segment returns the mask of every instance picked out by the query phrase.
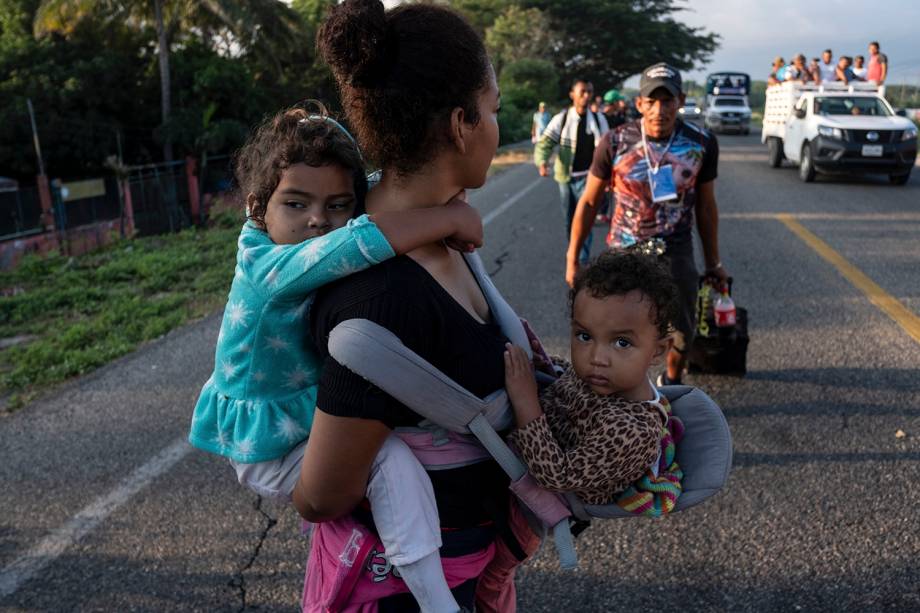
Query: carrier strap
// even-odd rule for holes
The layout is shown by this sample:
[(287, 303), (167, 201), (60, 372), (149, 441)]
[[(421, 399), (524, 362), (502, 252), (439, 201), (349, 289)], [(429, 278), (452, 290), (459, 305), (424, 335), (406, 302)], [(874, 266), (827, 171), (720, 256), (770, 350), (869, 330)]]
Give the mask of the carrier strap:
[(481, 400), (454, 382), (428, 362), (407, 348), (392, 332), (368, 320), (347, 320), (337, 325), (330, 334), (328, 346), (330, 355), (340, 363), (368, 380), (427, 419), (451, 431), (463, 434), (472, 434), (497, 462), (510, 478), (512, 491), (546, 525), (552, 527), (563, 568), (574, 568), (576, 564), (568, 526), (569, 512), (559, 495), (539, 487), (527, 473), (526, 467), (496, 432), (511, 426), (511, 412), (506, 394), (503, 390)]

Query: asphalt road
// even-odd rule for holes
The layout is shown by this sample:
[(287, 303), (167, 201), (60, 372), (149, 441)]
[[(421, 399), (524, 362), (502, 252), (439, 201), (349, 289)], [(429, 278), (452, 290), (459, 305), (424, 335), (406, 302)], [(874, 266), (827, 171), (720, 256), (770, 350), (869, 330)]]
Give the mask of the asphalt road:
[[(657, 609), (677, 611), (920, 611), (920, 343), (775, 216), (790, 214), (916, 317), (920, 314), (920, 174), (904, 187), (890, 187), (885, 179), (823, 179), (805, 186), (792, 169), (770, 170), (758, 138), (724, 136), (718, 184), (723, 260), (735, 278), (735, 302), (749, 309), (751, 342), (745, 379), (692, 375), (688, 381), (706, 390), (723, 407), (734, 435), (735, 465), (728, 488), (707, 504), (659, 521), (637, 519), (598, 521), (578, 539), (581, 570), (561, 572), (549, 547), (519, 573), (519, 610), (533, 612)], [(0, 420), (0, 611), (292, 611), (298, 606), (307, 549), (295, 512), (266, 503), (238, 488), (223, 461), (182, 445), (198, 389), (210, 373), (219, 318), (215, 315), (178, 331)], [(563, 281), (564, 239), (556, 185), (525, 164), (497, 176), (471, 197), (488, 222), (483, 257), (504, 295), (533, 325), (552, 352), (567, 352), (566, 288)]]

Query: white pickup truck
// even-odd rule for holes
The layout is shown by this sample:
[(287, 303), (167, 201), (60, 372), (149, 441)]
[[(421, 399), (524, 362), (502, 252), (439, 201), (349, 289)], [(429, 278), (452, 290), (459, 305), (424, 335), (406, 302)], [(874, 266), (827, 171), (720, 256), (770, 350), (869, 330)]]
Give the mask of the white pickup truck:
[(873, 174), (887, 174), (893, 184), (902, 185), (907, 183), (917, 155), (917, 126), (907, 118), (897, 116), (884, 98), (884, 89), (868, 83), (812, 85), (787, 82), (767, 88), (761, 141), (768, 145), (770, 166), (779, 168), (784, 158), (798, 164), (800, 178), (807, 183), (813, 181), (818, 173)]
[(746, 96), (736, 95), (709, 95), (707, 99), (707, 105), (703, 115), (704, 127), (714, 132), (724, 133), (731, 130), (741, 134), (750, 134), (751, 111)]

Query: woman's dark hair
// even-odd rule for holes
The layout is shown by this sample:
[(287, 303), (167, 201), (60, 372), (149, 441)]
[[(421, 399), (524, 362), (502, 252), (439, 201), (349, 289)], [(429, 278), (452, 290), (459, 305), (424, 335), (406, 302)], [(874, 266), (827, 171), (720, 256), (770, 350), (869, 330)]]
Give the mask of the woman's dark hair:
[(661, 338), (667, 335), (678, 315), (678, 295), (676, 286), (672, 279), (669, 266), (657, 257), (632, 250), (610, 250), (601, 254), (586, 267), (579, 271), (569, 295), (570, 315), (574, 315), (574, 303), (576, 295), (583, 290), (596, 298), (603, 298), (616, 295), (624, 295), (634, 290), (641, 292), (651, 303), (649, 316), (652, 322), (657, 328)]
[(352, 173), (356, 200), (355, 215), (363, 214), (367, 185), (364, 163), (356, 144), (340, 125), (327, 117), (325, 107), (314, 102), (319, 111), (313, 111), (300, 107), (292, 107), (279, 112), (266, 120), (254, 130), (242, 148), (235, 154), (234, 167), (236, 180), (245, 200), (250, 193), (255, 194), (256, 204), (248, 211), (248, 217), (264, 229), (264, 218), (268, 201), (280, 182), (283, 171), (293, 165), (301, 163), (314, 167), (338, 165)]
[(478, 97), (487, 84), (490, 64), (481, 37), (459, 14), (447, 8), (428, 4), (408, 4), (386, 12), (380, 0), (346, 0), (331, 8), (317, 35), (317, 50), (329, 65), (338, 84), (347, 118), (368, 158), (382, 168), (391, 169), (403, 175), (417, 171), (444, 143), (448, 131), (451, 110), (458, 107), (463, 108), (465, 121), (474, 125), (479, 122)]

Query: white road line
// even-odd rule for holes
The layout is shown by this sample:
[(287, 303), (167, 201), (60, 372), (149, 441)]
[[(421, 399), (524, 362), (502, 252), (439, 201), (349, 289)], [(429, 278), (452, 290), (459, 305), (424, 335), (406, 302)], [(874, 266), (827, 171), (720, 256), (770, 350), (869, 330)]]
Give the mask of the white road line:
[(137, 469), (109, 493), (95, 500), (58, 529), (54, 531), (29, 550), (15, 560), (0, 572), (0, 599), (17, 592), (19, 587), (34, 576), (63, 553), (67, 549), (97, 527), (103, 520), (156, 478), (167, 471), (190, 452), (192, 448), (184, 437), (164, 449), (145, 464)]
[[(155, 479), (169, 470), (192, 450), (184, 436), (170, 445), (120, 483), (115, 489), (91, 503), (63, 525), (0, 571), (0, 599), (12, 594), (70, 547), (96, 528), (102, 521)], [(487, 225), (518, 202), (545, 179), (538, 178), (484, 217), (483, 226)]]
[(546, 181), (546, 179), (541, 177), (535, 180), (529, 185), (524, 188), (495, 209), (484, 216), (482, 220), (483, 226), (487, 225), (497, 217), (506, 211), (519, 201), (541, 183)]

